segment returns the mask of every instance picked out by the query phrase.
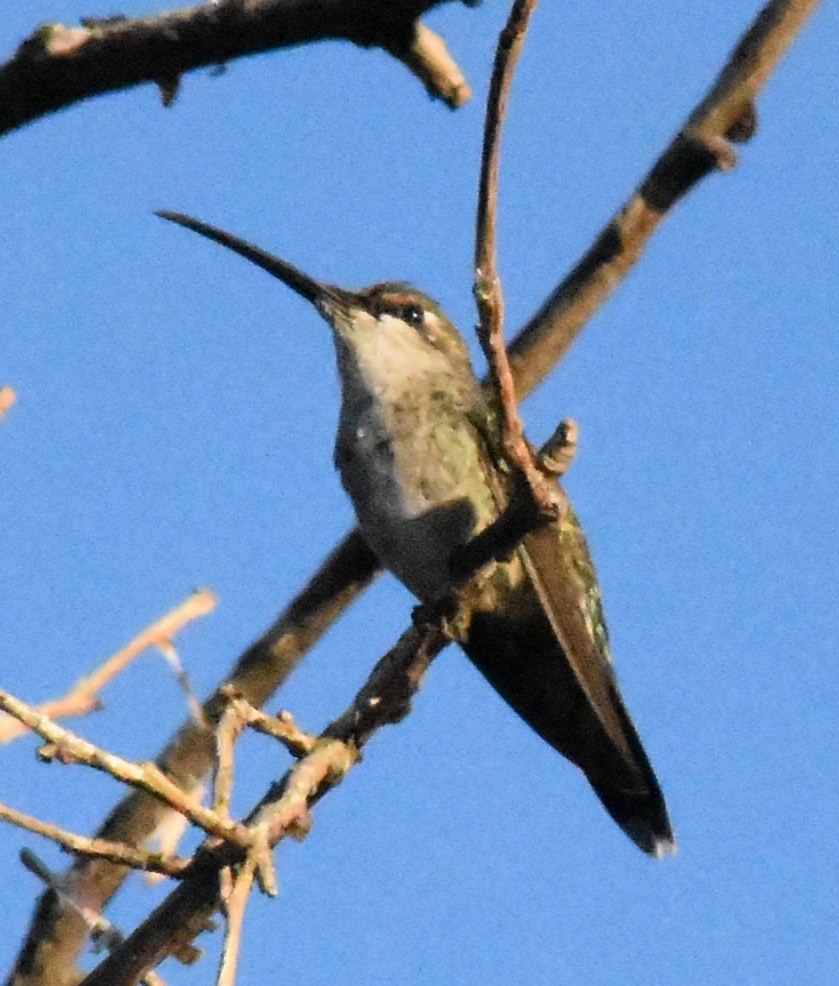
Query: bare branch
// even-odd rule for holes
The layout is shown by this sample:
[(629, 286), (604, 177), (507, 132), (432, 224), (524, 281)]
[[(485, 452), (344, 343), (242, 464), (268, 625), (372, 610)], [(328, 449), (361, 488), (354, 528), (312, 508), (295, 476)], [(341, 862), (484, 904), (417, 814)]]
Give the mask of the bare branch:
[(241, 935), (245, 909), (253, 884), (257, 864), (253, 856), (249, 856), (234, 875), (231, 868), (225, 871), (224, 888), (222, 895), (222, 907), (226, 920), (226, 926), (220, 966), (215, 986), (235, 986), (236, 971), (241, 942)]
[[(120, 946), (125, 940), (121, 931), (103, 915), (92, 910), (82, 901), (68, 893), (65, 879), (51, 870), (39, 857), (29, 850), (23, 849), (20, 855), (24, 867), (45, 883), (52, 893), (72, 910), (85, 924), (96, 947), (111, 950)], [(143, 986), (166, 986), (165, 981), (151, 970), (140, 981)], [(184, 961), (197, 959), (196, 949), (178, 958)]]
[(469, 88), (441, 40), (417, 20), (426, 10), (448, 0), (379, 0), (373, 3), (356, 0), (214, 0), (146, 18), (114, 17), (84, 20), (78, 28), (55, 23), (43, 25), (21, 44), (15, 55), (0, 68), (0, 136), (43, 116), (93, 96), (151, 82), (159, 86), (165, 106), (173, 103), (182, 74), (198, 68), (216, 66), (247, 55), (327, 39), (344, 39), (363, 47), (379, 47), (391, 53), (422, 81), (430, 93), (455, 109), (469, 98)]
[(498, 42), (486, 110), (476, 229), (474, 294), (479, 314), (478, 338), (489, 365), (489, 382), (501, 411), (503, 449), (518, 479), (511, 508), (472, 544), (458, 551), (452, 562), (454, 572), (464, 563), (469, 564), (473, 552), (484, 550), (484, 539), (494, 536), (503, 545), (509, 524), (535, 527), (556, 520), (568, 500), (552, 474), (549, 479), (526, 439), (518, 410), (515, 387), (503, 335), (504, 306), (502, 285), (497, 266), (497, 206), (501, 137), (514, 72), (536, 0), (516, 0)]
[(756, 111), (753, 103), (781, 59), (821, 0), (769, 0), (737, 46), (709, 92), (627, 202), (601, 232), (587, 252), (510, 345), (511, 363), (519, 398), (531, 393), (567, 352), (583, 328), (639, 260), (648, 241), (674, 205), (703, 179), (718, 169), (730, 170), (736, 158), (728, 141), (746, 142), (756, 131)]
[(212, 809), (226, 819), (230, 819), (230, 804), (233, 786), (234, 757), (233, 752), (235, 744), (245, 727), (245, 722), (238, 714), (236, 709), (228, 705), (215, 731), (216, 757), (212, 788)]
[[(309, 830), (309, 808), (329, 790), (336, 787), (360, 758), (360, 749), (380, 727), (403, 719), (431, 661), (450, 639), (441, 625), (412, 626), (380, 661), (348, 709), (323, 732), (311, 751), (289, 770), (281, 782), (275, 785), (245, 822), (250, 831), (263, 830), (266, 846), (274, 847), (282, 838)], [(125, 947), (104, 961), (84, 980), (84, 986), (129, 986), (201, 931), (221, 901), (223, 890), (232, 886), (222, 872), (247, 858), (238, 844), (229, 843), (200, 850), (184, 880), (155, 911), (126, 941)]]
[(138, 850), (124, 844), (88, 837), (73, 833), (0, 803), (0, 820), (51, 840), (69, 851), (104, 859), (117, 864), (174, 877), (183, 872), (189, 864), (187, 860), (164, 853), (157, 853)]
[[(153, 764), (136, 764), (99, 748), (60, 726), (36, 710), (0, 689), (0, 707), (23, 722), (49, 742), (48, 758), (57, 757), (64, 762), (84, 764), (106, 772), (122, 783), (147, 791), (217, 839), (235, 843), (250, 852), (265, 841), (262, 834), (232, 821), (229, 810), (233, 773), (233, 748), (242, 730), (252, 724), (257, 728), (278, 738), (298, 756), (304, 757), (314, 749), (318, 741), (297, 728), (290, 716), (275, 718), (262, 713), (234, 694), (229, 694), (229, 705), (220, 722), (216, 736), (218, 755), (212, 810), (207, 810), (175, 785)], [(185, 861), (160, 853), (146, 852), (122, 843), (79, 836), (24, 814), (0, 803), (0, 819), (53, 840), (74, 852), (111, 861), (118, 864), (170, 875), (179, 875), (188, 866)], [(266, 873), (270, 868), (270, 862), (263, 861), (259, 868)], [(273, 877), (268, 873), (265, 880), (273, 886)], [(260, 859), (266, 854), (260, 849)]]
[[(99, 694), (108, 683), (142, 653), (149, 648), (156, 647), (163, 649), (170, 647), (173, 639), (188, 624), (212, 611), (217, 601), (213, 593), (206, 589), (198, 589), (186, 600), (167, 614), (147, 627), (124, 647), (87, 676), (78, 680), (63, 697), (38, 705), (38, 711), (44, 716), (54, 720), (63, 718), (84, 716), (100, 707)], [(7, 743), (26, 732), (27, 728), (20, 720), (4, 717), (0, 721), (0, 744)]]
[[(254, 705), (261, 705), (290, 676), (311, 646), (372, 581), (379, 571), (377, 560), (357, 530), (350, 533), (330, 555), (307, 586), (294, 599), (269, 630), (241, 656), (227, 681), (203, 704), (208, 721), (217, 722), (227, 700), (221, 690), (228, 684)], [(33, 920), (10, 980), (16, 986), (76, 986), (75, 962), (88, 937), (87, 927), (72, 910), (64, 909), (49, 891), (38, 901)], [(160, 754), (157, 765), (186, 790), (193, 791), (211, 768), (215, 752), (211, 734), (188, 718)], [(162, 801), (143, 791), (135, 790), (118, 803), (98, 831), (97, 837), (141, 846), (172, 812)], [(123, 881), (127, 870), (101, 860), (79, 858), (68, 871), (67, 881), (90, 906), (101, 910)]]
[(408, 45), (388, 49), (393, 56), (404, 63), (409, 70), (423, 83), (430, 94), (439, 97), (453, 110), (465, 104), (472, 96), (471, 89), (456, 63), (450, 54), (443, 39), (418, 21)]
[(521, 419), (518, 413), (515, 388), (503, 336), (503, 291), (497, 267), (497, 202), (501, 136), (514, 71), (536, 0), (516, 0), (499, 39), (487, 103), (476, 231), (474, 292), (479, 314), (478, 336), (489, 365), (490, 379), (501, 408), (505, 451), (527, 485), (532, 506), (548, 521), (556, 518), (560, 505), (555, 483), (548, 483), (525, 439)]
[(42, 757), (59, 759), (63, 762), (83, 764), (108, 774), (121, 782), (150, 794), (182, 814), (195, 824), (222, 839), (239, 841), (243, 845), (249, 844), (248, 832), (234, 822), (223, 820), (187, 794), (153, 763), (137, 763), (105, 751), (61, 726), (4, 690), (0, 688), (0, 707), (46, 740), (49, 745), (48, 753), (41, 752)]
[(162, 640), (157, 643), (157, 647), (175, 676), (177, 682), (184, 694), (187, 706), (193, 719), (201, 727), (208, 729), (209, 725), (204, 715), (203, 707), (193, 687), (188, 674), (180, 659), (177, 649), (170, 640)]
[(293, 756), (300, 758), (311, 752), (317, 740), (315, 736), (299, 729), (290, 713), (282, 710), (277, 716), (272, 716), (255, 707), (240, 695), (231, 685), (222, 689), (222, 693), (229, 701), (229, 707), (243, 723), (256, 731), (280, 741)]

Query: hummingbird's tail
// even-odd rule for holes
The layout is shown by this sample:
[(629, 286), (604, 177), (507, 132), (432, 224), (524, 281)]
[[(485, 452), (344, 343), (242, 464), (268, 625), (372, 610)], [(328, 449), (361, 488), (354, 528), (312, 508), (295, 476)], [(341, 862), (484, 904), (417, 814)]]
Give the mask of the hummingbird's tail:
[(677, 845), (661, 788), (632, 721), (615, 686), (614, 702), (623, 722), (625, 736), (631, 751), (633, 764), (637, 772), (634, 782), (627, 785), (619, 780), (619, 774), (614, 771), (603, 773), (599, 770), (586, 771), (586, 775), (596, 794), (612, 818), (643, 852), (657, 859), (676, 853)]
[(642, 851), (656, 858), (675, 852), (676, 844), (661, 788), (622, 700), (610, 666), (604, 666), (596, 699), (592, 699), (593, 688), (585, 688), (543, 613), (534, 608), (522, 618), (521, 609), (513, 620), (504, 612), (481, 612), (474, 614), (465, 648), (468, 656), (491, 685), (531, 728), (556, 750), (580, 767), (611, 817)]

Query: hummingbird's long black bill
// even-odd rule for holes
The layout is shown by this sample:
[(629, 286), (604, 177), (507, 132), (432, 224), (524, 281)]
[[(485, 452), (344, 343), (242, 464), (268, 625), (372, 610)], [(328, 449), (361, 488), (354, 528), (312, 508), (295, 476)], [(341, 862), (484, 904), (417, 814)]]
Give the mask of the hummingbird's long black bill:
[(166, 210), (155, 211), (157, 216), (193, 231), (218, 244), (229, 249), (250, 261), (278, 279), (317, 307), (325, 301), (339, 302), (345, 293), (333, 285), (317, 281), (289, 263), (244, 240), (201, 221), (180, 213)]

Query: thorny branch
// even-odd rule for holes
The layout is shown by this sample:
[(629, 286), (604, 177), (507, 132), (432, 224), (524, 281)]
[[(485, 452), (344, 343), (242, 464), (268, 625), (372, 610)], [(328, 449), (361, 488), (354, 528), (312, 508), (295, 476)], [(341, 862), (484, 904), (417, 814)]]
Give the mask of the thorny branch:
[[(819, 0), (770, 0), (737, 46), (710, 91), (645, 178), (638, 191), (606, 226), (586, 253), (508, 348), (516, 387), (520, 399), (532, 392), (566, 353), (586, 323), (615, 290), (641, 256), (647, 242), (675, 204), (718, 166), (722, 156), (709, 150), (703, 154), (686, 134), (700, 135), (708, 147), (749, 134), (754, 100), (781, 58), (818, 5)], [(356, 529), (338, 545), (270, 629), (241, 656), (229, 679), (253, 704), (261, 704), (285, 681), (319, 637), (362, 593), (379, 572), (378, 562)], [(74, 962), (88, 935), (84, 923), (58, 905), (54, 893), (42, 897), (11, 981), (16, 986), (40, 986), (71, 982)], [(185, 787), (193, 787), (212, 764), (213, 748), (205, 732), (188, 720), (160, 755), (159, 764)], [(157, 800), (135, 791), (116, 807), (98, 833), (102, 837), (141, 844), (166, 816)], [(102, 908), (121, 882), (126, 870), (100, 861), (81, 860), (72, 867), (67, 878), (95, 905)], [(216, 721), (221, 700), (219, 690), (204, 704), (209, 721)]]

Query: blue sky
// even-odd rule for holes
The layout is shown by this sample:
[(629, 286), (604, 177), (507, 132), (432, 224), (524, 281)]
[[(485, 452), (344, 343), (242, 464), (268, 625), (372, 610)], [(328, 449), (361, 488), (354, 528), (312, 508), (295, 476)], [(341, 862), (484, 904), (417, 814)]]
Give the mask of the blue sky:
[[(241, 985), (283, 977), (299, 983), (823, 983), (835, 980), (835, 727), (837, 407), (835, 212), (837, 7), (824, 4), (759, 101), (761, 129), (732, 176), (714, 176), (675, 210), (638, 268), (523, 412), (532, 439), (543, 440), (563, 415), (580, 421), (580, 449), (567, 483), (598, 563), (620, 681), (667, 796), (681, 848), (677, 858), (656, 864), (641, 856), (602, 811), (579, 774), (530, 734), (454, 649), (438, 659), (408, 721), (375, 737), (359, 770), (317, 807), (309, 840), (279, 848), (280, 900), (254, 899), (247, 914)], [(180, 638), (180, 654), (201, 695), (211, 690), (243, 648), (265, 628), (353, 521), (331, 462), (338, 396), (329, 332), (307, 305), (255, 268), (152, 217), (154, 208), (182, 210), (243, 235), (320, 277), (355, 287), (388, 278), (410, 279), (439, 300), (465, 332), (474, 324), (470, 273), (482, 110), (493, 49), (506, 5), (445, 6), (428, 22), (445, 36), (477, 93), (472, 104), (451, 114), (386, 56), (336, 43), (235, 63), (222, 78), (193, 74), (168, 112), (150, 87), (87, 103), (1, 140), (0, 382), (15, 387), (20, 401), (0, 426), (2, 685), (35, 702), (52, 696), (201, 584), (219, 593), (219, 609)], [(609, 2), (540, 6), (513, 90), (502, 164), (499, 258), (511, 330), (531, 314), (641, 177), (699, 98), (759, 5), (706, 1), (657, 7)], [(325, 637), (271, 708), (286, 707), (314, 731), (340, 711), (408, 619), (411, 597), (386, 577)], [(106, 692), (106, 710), (76, 725), (88, 737), (136, 759), (152, 756), (184, 715), (183, 701), (159, 657), (149, 654)], [(76, 768), (36, 766), (30, 739), (2, 750), (0, 799), (80, 831), (93, 830), (118, 795), (114, 783)], [(16, 859), (27, 844), (58, 868), (66, 862), (52, 847), (7, 828), (0, 831), (0, 876), (17, 903), (4, 912), (0, 967), (9, 967), (38, 888)], [(236, 807), (243, 814), (286, 763), (266, 739), (242, 742)], [(96, 12), (71, 0), (23, 0), (4, 13), (3, 58), (40, 22)], [(162, 894), (131, 881), (110, 916), (128, 931)], [(161, 969), (173, 984), (209, 983), (218, 941), (204, 936), (210, 959), (195, 970)]]

